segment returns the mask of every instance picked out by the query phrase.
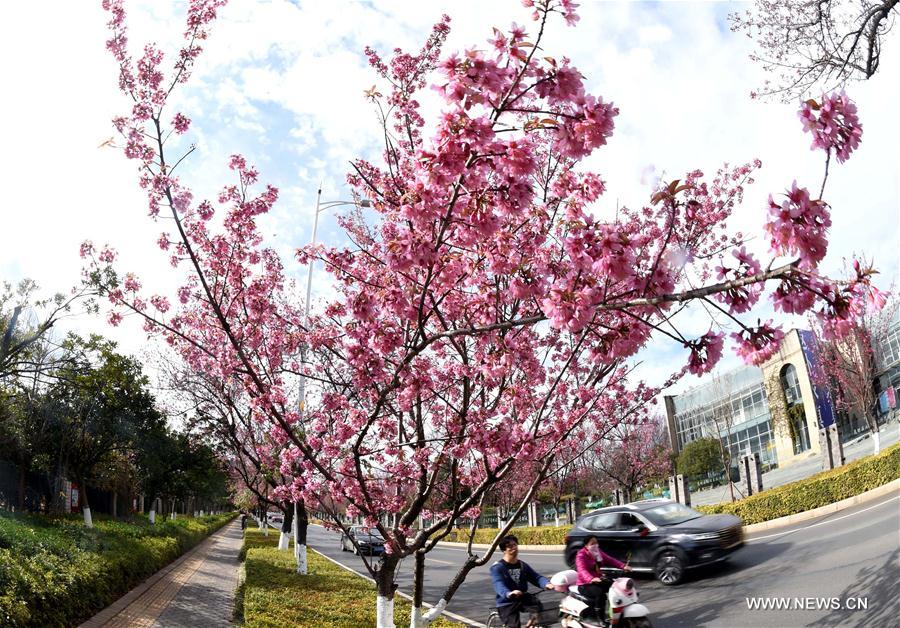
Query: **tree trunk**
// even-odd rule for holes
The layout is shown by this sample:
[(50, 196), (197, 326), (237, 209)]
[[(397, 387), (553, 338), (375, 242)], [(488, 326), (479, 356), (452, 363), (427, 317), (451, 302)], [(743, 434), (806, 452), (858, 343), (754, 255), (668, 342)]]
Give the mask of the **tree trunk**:
[(291, 507), (283, 509), (283, 519), (280, 531), (280, 535), (278, 547), (279, 550), (285, 550), (289, 549), (290, 541), (290, 537), (292, 529), (293, 517), (293, 507), (291, 504)]
[(873, 454), (877, 456), (880, 452), (880, 430), (877, 422), (873, 421), (874, 425), (872, 429), (873, 445)]
[(92, 528), (92, 518), (86, 490), (86, 485), (83, 478), (79, 478), (79, 499), (83, 513), (85, 527)]
[[(442, 597), (434, 607), (422, 616), (423, 622), (422, 626), (426, 626), (439, 617), (447, 606), (449, 601), (453, 596), (464, 581), (470, 571), (477, 566), (478, 559), (474, 556), (470, 555), (451, 581), (444, 593)], [(423, 556), (423, 565), (424, 563), (424, 554)], [(494, 551), (490, 550), (491, 554)]]
[(307, 551), (306, 546), (307, 540), (308, 518), (305, 504), (302, 500), (294, 504), (294, 528), (296, 569), (298, 574), (306, 575), (308, 571), (307, 562)]
[(394, 621), (394, 597), (397, 586), (394, 580), (394, 576), (398, 562), (396, 557), (385, 554), (380, 567), (375, 574), (375, 579), (377, 591), (376, 600), (376, 628), (396, 628)]
[(19, 474), (18, 479), (18, 485), (17, 506), (21, 512), (25, 507), (26, 474), (26, 468), (24, 464), (20, 464), (18, 467)]
[(423, 618), (422, 608), (424, 587), (425, 552), (421, 549), (415, 552), (414, 557), (415, 562), (414, 567), (414, 578), (413, 601), (410, 624), (410, 628), (423, 628), (427, 625)]

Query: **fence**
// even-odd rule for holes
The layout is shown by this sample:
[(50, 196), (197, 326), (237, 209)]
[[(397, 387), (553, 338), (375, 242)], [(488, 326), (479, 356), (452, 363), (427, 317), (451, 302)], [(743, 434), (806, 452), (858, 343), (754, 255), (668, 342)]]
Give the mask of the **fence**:
[[(0, 460), (0, 508), (10, 510), (25, 510), (33, 512), (71, 512), (77, 509), (77, 492), (73, 496), (71, 484), (65, 478), (49, 474), (27, 471), (23, 474), (19, 466), (9, 461)], [(87, 495), (92, 512), (97, 513), (121, 515), (130, 511), (129, 497), (122, 498), (111, 491), (88, 486)]]

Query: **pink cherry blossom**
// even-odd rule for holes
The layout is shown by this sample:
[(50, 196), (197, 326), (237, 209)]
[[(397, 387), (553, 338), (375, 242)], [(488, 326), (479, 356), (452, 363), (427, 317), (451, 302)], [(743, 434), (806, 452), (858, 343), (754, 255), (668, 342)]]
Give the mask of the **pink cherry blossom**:
[(689, 372), (695, 375), (700, 375), (710, 371), (718, 362), (721, 357), (724, 344), (724, 333), (715, 333), (710, 331), (699, 339), (685, 343), (685, 346), (690, 349), (690, 353), (688, 367)]
[(798, 188), (795, 180), (781, 203), (777, 203), (770, 194), (769, 199), (769, 213), (770, 221), (764, 226), (770, 237), (770, 245), (773, 252), (783, 255), (798, 255), (802, 264), (809, 268), (815, 268), (824, 257), (827, 249), (827, 232), (831, 225), (830, 214), (826, 204), (820, 200), (811, 200), (807, 188)]
[(863, 127), (859, 122), (856, 105), (843, 90), (822, 97), (821, 104), (812, 99), (804, 102), (798, 114), (803, 124), (804, 132), (810, 132), (813, 137), (812, 150), (819, 148), (828, 152), (835, 151), (838, 162), (843, 163), (859, 145)]
[(757, 366), (769, 359), (777, 352), (784, 335), (780, 329), (772, 324), (771, 320), (754, 327), (745, 329), (739, 332), (733, 333), (732, 337), (737, 345), (737, 354), (748, 364)]

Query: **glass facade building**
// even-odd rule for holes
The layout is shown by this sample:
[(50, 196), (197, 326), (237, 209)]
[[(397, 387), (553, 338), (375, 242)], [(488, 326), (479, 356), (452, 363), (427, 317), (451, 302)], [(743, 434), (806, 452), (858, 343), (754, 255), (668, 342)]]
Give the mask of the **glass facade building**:
[[(893, 410), (900, 404), (900, 309), (898, 309), (891, 322), (883, 341), (873, 348), (876, 355), (876, 362), (879, 373), (876, 390), (879, 395), (879, 411), (885, 417), (888, 411)], [(889, 388), (893, 388), (894, 409), (887, 406), (886, 399), (880, 399)]]
[(759, 454), (762, 464), (768, 466), (777, 465), (777, 457), (773, 443), (773, 431), (762, 371), (755, 367), (743, 367), (716, 377), (713, 381), (674, 397), (667, 398), (667, 407), (669, 411), (670, 434), (674, 435), (673, 447), (679, 452), (688, 442), (706, 437), (718, 437), (730, 451), (733, 467), (748, 450)]

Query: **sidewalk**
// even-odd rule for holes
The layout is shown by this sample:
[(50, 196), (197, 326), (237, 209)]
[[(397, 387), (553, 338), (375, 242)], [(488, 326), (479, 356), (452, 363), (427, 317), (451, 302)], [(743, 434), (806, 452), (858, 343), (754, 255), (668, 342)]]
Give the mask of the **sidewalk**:
[(238, 554), (243, 541), (239, 520), (235, 520), (172, 563), (83, 624), (79, 628), (113, 628), (138, 627), (143, 628), (210, 627), (231, 625), (233, 601), (239, 566)]
[[(823, 470), (821, 455), (817, 454), (811, 454), (805, 459), (783, 468), (776, 468), (762, 475), (762, 483), (763, 489), (769, 489), (806, 478)], [(844, 443), (845, 464), (869, 454), (873, 454), (873, 442), (869, 433)], [(691, 506), (707, 505), (730, 501), (729, 490), (727, 484), (715, 488), (691, 493)], [(882, 426), (880, 437), (880, 445), (882, 451), (900, 440), (900, 424), (896, 421), (892, 421)], [(737, 490), (740, 485), (736, 484), (735, 497), (739, 499), (742, 495)]]

